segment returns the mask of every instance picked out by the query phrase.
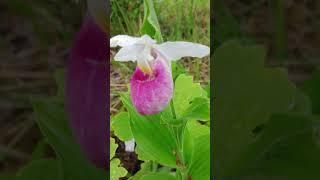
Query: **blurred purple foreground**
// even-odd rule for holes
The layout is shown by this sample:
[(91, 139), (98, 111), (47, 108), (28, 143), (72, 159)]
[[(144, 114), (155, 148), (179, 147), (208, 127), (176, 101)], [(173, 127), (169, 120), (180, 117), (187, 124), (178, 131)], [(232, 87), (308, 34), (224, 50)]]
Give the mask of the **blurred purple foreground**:
[(109, 88), (109, 61), (107, 61), (109, 56), (109, 38), (106, 33), (102, 31), (94, 21), (92, 17), (87, 16), (80, 30), (77, 35), (67, 63), (66, 82), (66, 98), (67, 110), (71, 126), (75, 137), (87, 158), (99, 168), (108, 169), (109, 167), (109, 141)]

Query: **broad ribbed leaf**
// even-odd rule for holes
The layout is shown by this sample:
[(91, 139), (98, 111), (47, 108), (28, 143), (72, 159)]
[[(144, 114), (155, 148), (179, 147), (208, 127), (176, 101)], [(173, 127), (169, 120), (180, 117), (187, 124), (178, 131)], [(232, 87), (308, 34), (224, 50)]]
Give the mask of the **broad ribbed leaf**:
[(195, 98), (191, 101), (189, 106), (188, 106), (183, 114), (182, 113), (183, 119), (191, 119), (209, 121), (210, 119), (210, 101), (208, 98), (198, 97), (196, 98)]
[(165, 173), (159, 172), (157, 173), (150, 173), (141, 177), (140, 180), (176, 180), (176, 178), (172, 175), (168, 173)]
[(142, 176), (143, 176), (152, 172), (152, 163), (150, 160), (149, 162), (145, 162), (140, 165), (141, 167), (139, 171), (133, 176), (128, 179), (130, 180), (140, 180)]
[(41, 180), (63, 180), (63, 176), (61, 167), (61, 163), (57, 160), (51, 160), (41, 159), (43, 160), (38, 160), (32, 161), (18, 172), (17, 175), (16, 179), (19, 180)]
[(258, 46), (246, 46), (235, 41), (226, 43), (215, 51), (214, 58), (213, 80), (215, 89), (213, 94), (215, 99), (213, 106), (214, 106), (214, 161), (215, 175), (217, 178), (225, 177), (231, 174), (233, 170), (242, 168), (235, 166), (236, 161), (242, 154), (245, 149), (256, 140), (254, 136), (254, 132), (267, 123), (273, 113), (288, 112), (295, 106), (295, 102), (296, 90), (293, 84), (289, 82), (286, 72), (278, 68), (264, 68), (264, 60), (266, 55), (265, 48)]
[(118, 147), (118, 145), (116, 144), (114, 139), (110, 137), (110, 161), (115, 155), (115, 153)]
[(193, 150), (192, 158), (188, 167), (188, 175), (192, 178), (190, 179), (203, 180), (209, 180), (210, 178), (210, 134), (206, 134), (195, 139)]
[(16, 180), (17, 179), (15, 174), (11, 173), (2, 172), (1, 174), (0, 172), (0, 179), (3, 180), (1, 179), (8, 180)]
[(142, 26), (140, 30), (142, 35), (145, 34), (147, 34), (154, 39), (155, 39), (159, 42), (161, 42), (163, 41), (160, 28), (154, 6), (153, 0), (144, 0), (144, 18)]
[(114, 116), (111, 120), (111, 127), (114, 132), (114, 133), (120, 140), (125, 141), (131, 140), (133, 138), (130, 127), (130, 122), (129, 118), (130, 118), (128, 113), (126, 112), (120, 112), (120, 113)]
[(138, 146), (143, 152), (146, 156), (150, 157), (160, 163), (172, 167), (176, 167), (176, 160), (175, 153), (177, 146), (174, 139), (166, 125), (160, 123), (160, 115), (144, 116), (138, 114), (132, 104), (128, 95), (122, 95), (122, 101), (124, 104), (130, 115), (130, 124), (133, 136)]
[[(126, 169), (120, 166), (120, 160), (118, 159), (114, 159), (110, 161), (110, 179), (113, 180), (119, 180), (120, 177), (122, 177), (126, 176), (127, 172)], [(105, 179), (107, 178), (106, 176)]]
[[(61, 161), (64, 174), (64, 180), (71, 180), (78, 179), (76, 180), (100, 179), (104, 179), (108, 175), (102, 170), (98, 170), (90, 163), (86, 160), (84, 155), (81, 151), (80, 146), (76, 143), (72, 135), (71, 129), (69, 127), (68, 122), (65, 116), (65, 110), (63, 102), (60, 98), (50, 98), (52, 99), (40, 100), (34, 100), (33, 103), (34, 108), (37, 118), (37, 123), (45, 137), (49, 140), (48, 141), (55, 151), (58, 157)], [(78, 170), (81, 169), (81, 171)]]
[(311, 79), (306, 81), (304, 84), (303, 89), (310, 98), (312, 103), (312, 109), (313, 113), (318, 114), (320, 114), (320, 98), (319, 94), (320, 90), (320, 71), (316, 71), (313, 75)]
[(320, 149), (317, 143), (317, 138), (314, 133), (313, 118), (310, 116), (291, 114), (274, 115), (263, 130), (261, 134), (253, 144), (249, 146), (247, 151), (240, 158), (246, 162), (241, 164), (248, 169), (246, 172), (241, 180), (255, 179), (292, 180), (300, 180), (302, 179), (315, 180), (319, 179), (320, 175), (318, 164), (320, 160)]
[[(175, 87), (173, 100), (176, 114), (178, 119), (183, 117), (184, 115), (188, 115), (188, 114), (192, 109), (194, 111), (192, 115), (196, 115), (200, 111), (200, 114), (202, 114), (201, 111), (203, 111), (203, 109), (196, 109), (198, 105), (202, 103), (203, 102), (199, 102), (199, 99), (195, 101), (199, 103), (192, 104), (192, 101), (196, 98), (201, 98), (199, 97), (205, 98), (207, 97), (206, 92), (202, 88), (199, 83), (194, 83), (193, 81), (193, 77), (182, 74), (180, 75), (179, 75), (175, 81)], [(210, 111), (207, 109), (205, 109), (203, 113), (205, 114), (201, 116), (207, 116), (207, 111)], [(205, 108), (207, 108), (206, 104)]]

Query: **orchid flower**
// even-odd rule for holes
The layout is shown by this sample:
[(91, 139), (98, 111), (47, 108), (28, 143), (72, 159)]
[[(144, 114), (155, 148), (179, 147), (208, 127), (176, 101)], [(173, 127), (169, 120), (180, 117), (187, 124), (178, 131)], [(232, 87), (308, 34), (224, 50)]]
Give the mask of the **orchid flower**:
[(107, 60), (109, 56), (108, 45), (107, 28), (106, 24), (107, 16), (102, 13), (96, 15), (96, 12), (106, 12), (107, 2), (104, 0), (88, 0), (89, 11), (85, 18), (82, 26), (76, 37), (68, 59), (66, 70), (66, 106), (70, 123), (75, 139), (81, 147), (86, 158), (99, 168), (107, 169), (109, 165), (108, 159), (109, 149), (107, 143), (109, 136), (109, 112), (108, 108), (109, 98), (109, 84), (106, 79), (109, 75), (109, 65)]
[(180, 59), (183, 57), (195, 57), (202, 58), (210, 54), (210, 48), (204, 45), (188, 42), (179, 41), (175, 42), (167, 42), (160, 44), (147, 35), (143, 35), (142, 37), (133, 37), (126, 35), (118, 35), (110, 39), (110, 46), (115, 47), (120, 46), (121, 48), (115, 56), (114, 59), (121, 62), (128, 61), (137, 62), (137, 66), (131, 78), (130, 84), (131, 92), (131, 98), (134, 106), (139, 113), (143, 115), (150, 115), (159, 113), (167, 106), (173, 95), (173, 84), (171, 68), (171, 61), (175, 61)]

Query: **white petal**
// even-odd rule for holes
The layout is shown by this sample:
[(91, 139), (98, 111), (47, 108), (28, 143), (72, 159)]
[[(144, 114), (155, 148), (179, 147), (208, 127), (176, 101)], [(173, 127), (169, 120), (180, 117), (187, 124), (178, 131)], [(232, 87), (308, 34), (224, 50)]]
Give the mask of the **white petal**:
[(118, 47), (116, 46), (124, 47), (134, 45), (137, 41), (141, 39), (140, 37), (134, 37), (126, 35), (119, 35), (112, 37), (110, 40), (110, 47)]
[(148, 45), (155, 44), (156, 42), (156, 41), (152, 39), (149, 35), (145, 34), (146, 35), (141, 36), (137, 42), (135, 43), (139, 44), (143, 44)]
[(145, 45), (144, 48), (138, 57), (137, 62), (137, 63), (141, 70), (145, 72), (150, 72), (148, 73), (152, 72), (152, 71), (151, 67), (150, 62), (154, 60), (154, 58), (151, 54), (151, 46), (147, 45)]
[(175, 42), (166, 42), (162, 44), (158, 45), (153, 45), (154, 48), (158, 51), (166, 58), (169, 60), (178, 60), (182, 58), (183, 57), (195, 57), (202, 58), (210, 54), (210, 48), (204, 45), (195, 43), (179, 41)]
[(134, 152), (135, 146), (135, 140), (133, 139), (131, 140), (123, 142), (125, 143), (125, 151), (128, 152)]
[(136, 61), (141, 57), (141, 53), (143, 52), (145, 46), (143, 45), (132, 45), (130, 46), (126, 46), (121, 48), (117, 54), (115, 55), (114, 59), (117, 61)]

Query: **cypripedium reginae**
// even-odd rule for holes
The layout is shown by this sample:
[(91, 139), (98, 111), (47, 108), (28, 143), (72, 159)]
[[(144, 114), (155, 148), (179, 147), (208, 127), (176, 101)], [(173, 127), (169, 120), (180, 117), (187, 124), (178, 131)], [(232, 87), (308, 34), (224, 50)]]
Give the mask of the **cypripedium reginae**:
[(109, 98), (109, 84), (106, 79), (109, 75), (109, 67), (107, 59), (109, 58), (109, 50), (107, 28), (104, 22), (107, 23), (107, 6), (108, 2), (104, 0), (88, 0), (88, 12), (85, 17), (80, 30), (77, 34), (67, 62), (66, 71), (66, 105), (68, 116), (73, 133), (85, 156), (90, 161), (96, 166), (100, 168), (107, 169), (109, 165), (109, 149), (106, 144), (109, 138), (109, 112), (108, 108)]
[(159, 113), (167, 106), (173, 95), (173, 82), (171, 70), (171, 61), (175, 61), (180, 59), (183, 57), (195, 57), (202, 58), (210, 54), (210, 48), (204, 45), (188, 42), (181, 41), (173, 42), (167, 42), (159, 44), (147, 35), (143, 35), (142, 37), (133, 37), (125, 35), (118, 35), (110, 39), (110, 46), (115, 47), (120, 46), (121, 48), (115, 56), (114, 59), (117, 61), (130, 61), (137, 62), (137, 66), (131, 78), (131, 97), (133, 104), (138, 112), (143, 115), (150, 115)]

